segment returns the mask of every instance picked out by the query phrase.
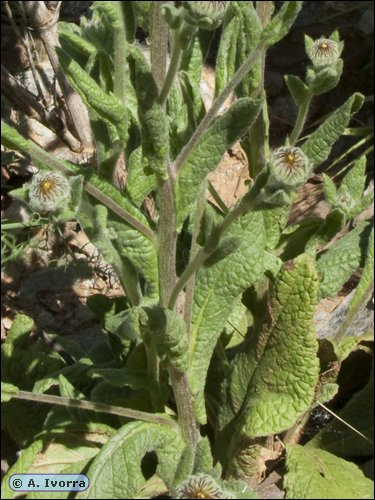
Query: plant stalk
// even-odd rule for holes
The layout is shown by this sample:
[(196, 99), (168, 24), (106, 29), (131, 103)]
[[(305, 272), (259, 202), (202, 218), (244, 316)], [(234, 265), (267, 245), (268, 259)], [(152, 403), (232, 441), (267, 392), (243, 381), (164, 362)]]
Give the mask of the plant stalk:
[(289, 138), (290, 146), (294, 146), (303, 130), (306, 120), (312, 99), (313, 95), (310, 93), (306, 98), (302, 105), (299, 107), (296, 121), (293, 129)]
[(167, 59), (168, 43), (169, 27), (162, 15), (163, 4), (167, 3), (169, 2), (156, 1), (158, 2), (152, 2), (151, 13), (151, 43), (150, 47), (151, 55), (151, 65), (153, 76), (159, 92), (160, 92), (165, 80)]
[(159, 99), (160, 105), (165, 105), (176, 76), (178, 72), (180, 66), (182, 54), (182, 50), (180, 42), (179, 33), (174, 31), (173, 36), (173, 48), (167, 74), (162, 88), (160, 94)]
[(177, 430), (177, 426), (176, 421), (160, 416), (141, 411), (110, 405), (103, 403), (68, 398), (45, 394), (35, 394), (31, 392), (19, 390), (16, 394), (12, 394), (12, 398), (37, 402), (63, 406), (67, 407), (93, 411), (110, 414), (133, 419), (152, 423), (160, 425), (165, 425)]
[[(159, 289), (160, 295), (159, 306), (167, 307), (172, 291), (175, 287), (176, 279), (176, 253), (177, 241), (176, 220), (176, 210), (174, 193), (175, 175), (173, 165), (168, 161), (168, 179), (164, 181), (157, 177), (159, 200), (158, 253), (159, 259), (158, 263), (159, 273)], [(186, 373), (181, 373), (169, 364), (168, 371), (178, 412), (178, 420), (182, 435), (187, 444), (193, 449), (195, 449), (199, 434), (193, 410), (193, 399)], [(175, 42), (171, 62), (158, 101), (164, 106), (177, 73), (181, 58), (181, 48), (175, 37)], [(161, 22), (161, 9), (153, 8), (153, 24), (152, 35), (154, 40), (164, 39), (166, 27), (166, 23)], [(161, 75), (165, 68), (154, 67), (153, 72), (159, 84)]]

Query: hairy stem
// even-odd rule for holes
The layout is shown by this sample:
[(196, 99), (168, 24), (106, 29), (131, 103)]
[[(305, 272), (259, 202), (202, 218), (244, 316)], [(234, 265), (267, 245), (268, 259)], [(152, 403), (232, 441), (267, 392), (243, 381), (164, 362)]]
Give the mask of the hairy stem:
[(199, 433), (193, 410), (193, 400), (191, 391), (186, 373), (181, 373), (172, 366), (170, 365), (168, 370), (171, 381), (173, 392), (175, 397), (178, 414), (178, 420), (182, 435), (184, 439), (192, 448), (194, 451), (199, 438)]
[(37, 402), (63, 406), (67, 407), (93, 411), (110, 414), (157, 424), (171, 427), (177, 430), (177, 425), (175, 421), (171, 419), (141, 411), (134, 410), (106, 404), (105, 403), (93, 402), (56, 396), (47, 394), (37, 394), (26, 391), (18, 391), (16, 394), (12, 395), (12, 398)]
[(151, 64), (153, 76), (159, 92), (160, 92), (165, 80), (168, 44), (169, 28), (161, 13), (164, 4), (169, 2), (158, 1), (156, 2), (152, 2), (151, 11)]
[(290, 146), (294, 146), (298, 139), (304, 127), (310, 106), (313, 97), (311, 93), (310, 93), (300, 107), (299, 107), (296, 121), (293, 129), (289, 138)]
[(175, 169), (177, 173), (180, 170), (188, 158), (201, 136), (211, 124), (224, 102), (230, 95), (254, 65), (265, 48), (267, 44), (263, 39), (237, 71), (231, 80), (230, 80), (221, 93), (214, 101), (210, 109), (202, 120), (186, 145), (176, 159), (175, 164)]
[[(251, 179), (255, 179), (265, 165), (269, 151), (268, 143), (269, 123), (268, 110), (265, 98), (262, 109), (249, 131), (249, 140), (250, 144), (249, 151), (249, 171)], [(263, 28), (268, 24), (271, 18), (274, 8), (273, 2), (265, 1), (256, 2), (256, 11)], [(266, 46), (260, 55), (261, 75), (260, 82), (256, 89), (252, 92), (251, 97), (256, 98), (264, 92), (264, 85), (265, 65), (267, 49)]]
[(162, 88), (160, 94), (159, 98), (159, 102), (164, 106), (166, 102), (171, 89), (176, 75), (177, 75), (178, 71), (181, 61), (182, 54), (182, 50), (178, 33), (174, 32), (173, 35), (173, 48), (172, 52), (171, 59), (166, 77)]

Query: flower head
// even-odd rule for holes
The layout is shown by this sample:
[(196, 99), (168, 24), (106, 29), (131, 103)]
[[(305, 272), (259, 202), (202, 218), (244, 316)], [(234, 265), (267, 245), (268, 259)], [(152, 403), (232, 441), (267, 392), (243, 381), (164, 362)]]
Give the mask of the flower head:
[(208, 30), (216, 29), (222, 23), (229, 1), (184, 1), (183, 4), (186, 10), (186, 21), (191, 24), (200, 28)]
[(308, 55), (312, 62), (315, 67), (320, 67), (329, 66), (335, 64), (338, 60), (341, 54), (342, 48), (342, 44), (328, 38), (321, 38), (314, 41), (308, 50)]
[(70, 197), (71, 189), (69, 182), (63, 175), (57, 172), (39, 172), (33, 176), (29, 190), (29, 198), (31, 208), (38, 212), (45, 213), (49, 213), (56, 212), (63, 209)]
[(221, 499), (225, 498), (223, 491), (220, 487), (212, 477), (206, 474), (198, 474), (193, 476), (189, 476), (188, 479), (181, 483), (177, 489), (177, 499)]
[(301, 184), (306, 181), (311, 171), (311, 166), (309, 160), (300, 148), (296, 147), (280, 147), (273, 152), (270, 159), (271, 169), (271, 174), (275, 182), (281, 186), (290, 187), (297, 187)]

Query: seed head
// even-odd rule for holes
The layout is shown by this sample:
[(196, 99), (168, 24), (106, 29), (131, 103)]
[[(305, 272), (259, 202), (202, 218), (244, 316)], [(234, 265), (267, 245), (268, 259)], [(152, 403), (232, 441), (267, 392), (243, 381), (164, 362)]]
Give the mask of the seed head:
[(312, 62), (315, 67), (321, 67), (333, 65), (335, 63), (336, 63), (340, 56), (342, 48), (338, 43), (333, 40), (325, 38), (320, 38), (314, 42), (311, 46), (308, 51), (308, 55)]
[(310, 173), (311, 169), (309, 160), (300, 148), (296, 147), (280, 147), (273, 152), (270, 160), (272, 176), (277, 183), (284, 186), (293, 187), (303, 183), (307, 178)]
[(208, 30), (213, 30), (220, 26), (223, 20), (229, 1), (184, 1), (183, 4), (186, 10), (186, 21), (191, 24), (200, 28)]
[(222, 490), (220, 487), (212, 477), (206, 474), (197, 474), (199, 475), (189, 476), (177, 489), (177, 499), (221, 499), (225, 498)]
[(70, 185), (66, 178), (61, 174), (57, 172), (39, 172), (33, 176), (29, 190), (29, 198), (31, 208), (40, 213), (51, 213), (56, 212), (64, 208), (70, 197), (71, 189)]

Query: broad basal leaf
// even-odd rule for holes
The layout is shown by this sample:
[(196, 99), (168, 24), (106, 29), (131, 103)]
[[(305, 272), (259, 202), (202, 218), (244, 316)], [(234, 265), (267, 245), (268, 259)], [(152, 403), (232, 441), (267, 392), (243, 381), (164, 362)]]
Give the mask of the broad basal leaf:
[(231, 254), (209, 267), (202, 268), (197, 274), (194, 301), (192, 323), (189, 344), (190, 353), (189, 378), (195, 401), (195, 409), (197, 417), (201, 422), (205, 422), (205, 412), (203, 394), (206, 374), (214, 347), (237, 298), (246, 288), (255, 283), (262, 277), (264, 270), (263, 264), (265, 245), (265, 236), (262, 212), (252, 212), (241, 218), (233, 224), (228, 233), (228, 237), (237, 238), (236, 248)]
[(188, 157), (181, 169), (178, 176), (176, 186), (177, 223), (179, 230), (188, 215), (197, 197), (201, 184), (204, 180), (210, 171), (214, 170), (226, 150), (237, 140), (243, 135), (256, 118), (261, 108), (262, 101), (249, 98), (244, 98), (236, 101), (228, 111), (222, 116), (216, 119), (206, 132), (202, 135), (197, 144)]
[(152, 452), (156, 453), (158, 463), (156, 473), (165, 483), (168, 487), (172, 487), (180, 464), (180, 460), (185, 448), (185, 444), (178, 432), (163, 426), (141, 422), (132, 422), (121, 428), (106, 444), (97, 456), (87, 472), (90, 482), (90, 486), (87, 491), (80, 494), (78, 498), (102, 499), (125, 498), (137, 498), (138, 493), (146, 481), (142, 473), (141, 462), (144, 456)]
[(286, 463), (288, 471), (284, 478), (284, 485), (286, 489), (286, 499), (293, 499), (371, 499), (374, 495), (374, 483), (369, 479), (367, 479), (357, 465), (339, 458), (332, 454), (323, 450), (311, 449), (298, 445), (287, 445), (286, 452)]
[(305, 254), (295, 260), (285, 263), (278, 276), (269, 306), (269, 319), (258, 333), (253, 333), (245, 344), (243, 352), (237, 355), (232, 362), (232, 368), (227, 383), (223, 388), (223, 403), (219, 421), (222, 432), (220, 437), (221, 445), (229, 450), (229, 460), (236, 459), (236, 450), (247, 440), (280, 432), (289, 428), (312, 403), (319, 372), (319, 362), (317, 356), (318, 345), (315, 336), (313, 318), (318, 289), (318, 277), (312, 260)]

